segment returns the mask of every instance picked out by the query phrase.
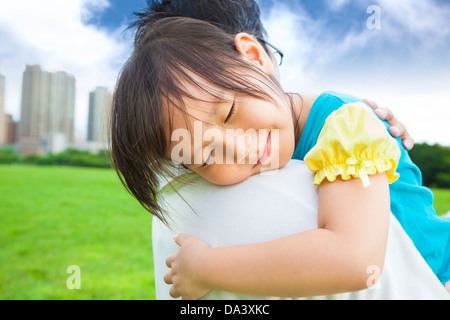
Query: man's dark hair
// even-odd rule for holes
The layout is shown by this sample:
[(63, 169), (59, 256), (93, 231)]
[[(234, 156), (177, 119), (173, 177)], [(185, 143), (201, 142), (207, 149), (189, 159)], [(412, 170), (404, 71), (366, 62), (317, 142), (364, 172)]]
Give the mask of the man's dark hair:
[(258, 4), (253, 0), (147, 0), (147, 7), (141, 11), (135, 13), (137, 20), (129, 27), (137, 27), (137, 31), (135, 37), (135, 44), (139, 43), (142, 36), (148, 27), (153, 22), (160, 19), (170, 17), (186, 17), (205, 21), (215, 25), (231, 35), (243, 32), (262, 38), (266, 38), (267, 34), (260, 19), (260, 10)]

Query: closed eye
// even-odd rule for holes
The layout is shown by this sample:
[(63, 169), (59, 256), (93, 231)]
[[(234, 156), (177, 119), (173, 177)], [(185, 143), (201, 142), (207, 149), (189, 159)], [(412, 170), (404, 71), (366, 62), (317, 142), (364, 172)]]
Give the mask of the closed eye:
[(215, 149), (211, 150), (211, 151), (207, 159), (203, 164), (201, 167), (203, 168), (206, 167), (212, 163), (210, 163), (214, 150)]
[(230, 121), (237, 112), (238, 107), (237, 109), (236, 101), (234, 100), (230, 110), (224, 122), (224, 124), (225, 124)]

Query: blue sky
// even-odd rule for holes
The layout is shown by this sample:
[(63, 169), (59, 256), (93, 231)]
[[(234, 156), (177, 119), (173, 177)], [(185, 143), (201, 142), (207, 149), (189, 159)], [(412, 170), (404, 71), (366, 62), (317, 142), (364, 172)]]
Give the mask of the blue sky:
[[(111, 0), (107, 8), (103, 10), (97, 15), (88, 20), (87, 22), (98, 26), (113, 29), (117, 28), (118, 23), (125, 21), (127, 22), (133, 20), (133, 12), (137, 9), (145, 7), (147, 1), (143, 0)], [(273, 6), (275, 2), (288, 4), (289, 5), (295, 5), (299, 4), (306, 8), (313, 18), (320, 18), (325, 14), (327, 19), (330, 23), (337, 22), (338, 20), (342, 22), (338, 15), (334, 15), (329, 5), (329, 1), (321, 0), (298, 1), (292, 0), (281, 0), (277, 1), (271, 0), (259, 0), (258, 3), (263, 12)], [(363, 1), (354, 1), (347, 4), (346, 12), (352, 12), (353, 14), (344, 21), (346, 26), (348, 26), (360, 16), (364, 15), (364, 11), (367, 6)]]
[(87, 22), (94, 25), (112, 30), (116, 29), (119, 24), (125, 23), (127, 24), (134, 19), (133, 12), (137, 11), (141, 8), (144, 8), (146, 4), (145, 0), (113, 0), (109, 2), (109, 6), (98, 14), (91, 18)]
[[(269, 34), (269, 40), (285, 52), (285, 61), (281, 69), (282, 83), (286, 90), (304, 93), (319, 93), (330, 89), (372, 99), (380, 105), (391, 108), (399, 119), (406, 124), (415, 140), (450, 145), (450, 134), (447, 128), (450, 117), (450, 2), (446, 0), (361, 0), (357, 1), (341, 0), (259, 0), (264, 24)], [(39, 64), (48, 71), (63, 70), (75, 75), (77, 83), (76, 120), (77, 136), (82, 140), (86, 133), (88, 93), (97, 86), (106, 86), (112, 90), (118, 73), (131, 50), (132, 33), (123, 31), (133, 19), (133, 12), (145, 6), (145, 0), (23, 0), (19, 1), (1, 1), (0, 10), (0, 72), (6, 76), (6, 111), (18, 119), (20, 115), (20, 103), (21, 77), (26, 64)], [(372, 15), (366, 11), (372, 5), (379, 7), (380, 29), (369, 29), (366, 22)]]

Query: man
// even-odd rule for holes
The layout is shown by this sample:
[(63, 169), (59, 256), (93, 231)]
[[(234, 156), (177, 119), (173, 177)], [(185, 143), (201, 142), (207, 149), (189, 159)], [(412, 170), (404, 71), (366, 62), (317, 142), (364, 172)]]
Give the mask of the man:
[[(272, 228), (274, 224), (265, 219), (273, 214), (270, 209), (278, 211), (279, 207), (266, 205), (266, 212), (259, 210), (256, 218), (254, 210), (245, 210), (239, 211), (240, 206), (235, 203), (233, 207), (225, 206), (226, 200), (223, 196), (224, 188), (210, 185), (195, 177), (195, 184), (177, 188), (183, 198), (177, 194), (162, 197), (171, 204), (166, 208), (171, 212), (174, 225), (173, 230), (181, 232), (189, 232), (200, 237), (205, 230), (215, 230), (210, 241), (215, 242), (211, 244), (217, 246), (239, 244), (239, 242), (228, 244), (231, 237), (230, 231), (235, 230), (237, 236), (233, 238), (242, 240), (242, 234), (251, 234), (247, 241), (263, 241), (258, 237), (259, 232), (255, 230), (249, 233), (242, 230), (243, 226), (238, 217), (246, 216), (253, 217), (247, 227), (254, 225), (255, 217), (259, 222), (260, 228), (268, 227)], [(230, 0), (226, 1), (214, 0), (175, 0), (171, 1), (148, 1), (148, 7), (143, 11), (136, 14), (139, 18), (133, 26), (137, 27), (135, 42), (138, 43), (140, 38), (145, 32), (148, 23), (161, 18), (177, 16), (183, 16), (207, 21), (220, 27), (229, 33), (234, 34), (244, 32), (254, 35), (266, 50), (275, 62), (277, 54), (282, 57), (282, 53), (267, 42), (266, 33), (260, 19), (260, 13), (259, 8), (253, 0)], [(252, 208), (260, 201), (261, 194), (266, 194), (268, 199), (278, 199), (278, 203), (290, 203), (285, 199), (286, 180), (289, 175), (285, 173), (274, 178), (270, 187), (253, 182), (256, 178), (243, 185), (225, 188), (227, 192), (231, 195), (247, 195), (246, 202)], [(161, 263), (169, 253), (173, 253), (176, 249), (171, 238), (172, 232), (155, 219), (153, 226), (153, 241), (155, 261), (155, 271), (157, 283), (157, 293), (159, 297), (167, 297), (168, 289), (162, 282), (163, 267)], [(365, 102), (375, 109), (381, 118), (387, 120), (391, 126), (391, 134), (401, 137), (406, 149), (410, 149), (414, 143), (402, 124), (397, 121), (390, 110), (378, 108), (376, 104), (366, 100)], [(283, 211), (287, 216), (284, 226), (288, 225), (295, 226), (293, 230), (299, 232), (301, 228), (314, 228), (316, 221), (296, 221), (288, 205)], [(211, 222), (213, 219), (216, 223), (218, 217), (227, 217), (222, 222), (229, 225), (225, 237), (220, 238), (221, 227), (214, 229), (204, 220), (198, 220), (200, 216)], [(304, 96), (304, 108), (309, 109), (314, 101), (315, 97)], [(213, 215), (208, 215), (212, 208), (206, 204), (212, 199), (217, 199)], [(281, 227), (284, 231), (277, 233), (268, 233), (269, 237), (285, 236), (288, 231)], [(283, 172), (303, 169), (294, 169), (300, 164), (296, 163), (283, 170)], [(256, 188), (260, 191), (257, 196), (248, 191)], [(233, 219), (229, 214), (230, 208), (236, 214)], [(279, 79), (278, 63), (273, 63), (277, 67), (275, 73)], [(192, 210), (200, 214), (195, 219)], [(433, 278), (429, 273), (423, 279)], [(208, 235), (203, 234), (207, 242)], [(294, 201), (302, 201), (302, 198)]]

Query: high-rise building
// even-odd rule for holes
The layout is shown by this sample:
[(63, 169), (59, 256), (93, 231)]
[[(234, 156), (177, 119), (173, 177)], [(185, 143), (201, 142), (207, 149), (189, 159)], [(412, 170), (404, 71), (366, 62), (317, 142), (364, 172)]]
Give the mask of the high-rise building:
[(6, 143), (6, 134), (7, 130), (6, 125), (6, 118), (4, 112), (5, 91), (5, 78), (1, 73), (0, 75), (0, 145), (2, 145)]
[(75, 80), (73, 76), (61, 71), (54, 73), (43, 71), (39, 65), (31, 66), (27, 65), (23, 75), (21, 114), (21, 118), (19, 126), (19, 140), (20, 150), (22, 154), (55, 152), (59, 152), (65, 149), (69, 143), (73, 143), (74, 133)]
[(103, 87), (97, 87), (94, 91), (90, 92), (89, 99), (88, 129), (87, 130), (87, 141), (92, 142), (106, 143), (106, 122), (107, 110), (111, 107), (112, 96), (108, 89)]
[(5, 114), (5, 125), (6, 129), (5, 144), (7, 145), (11, 145), (16, 143), (17, 141), (17, 132), (18, 122), (14, 121), (12, 115), (8, 114)]

